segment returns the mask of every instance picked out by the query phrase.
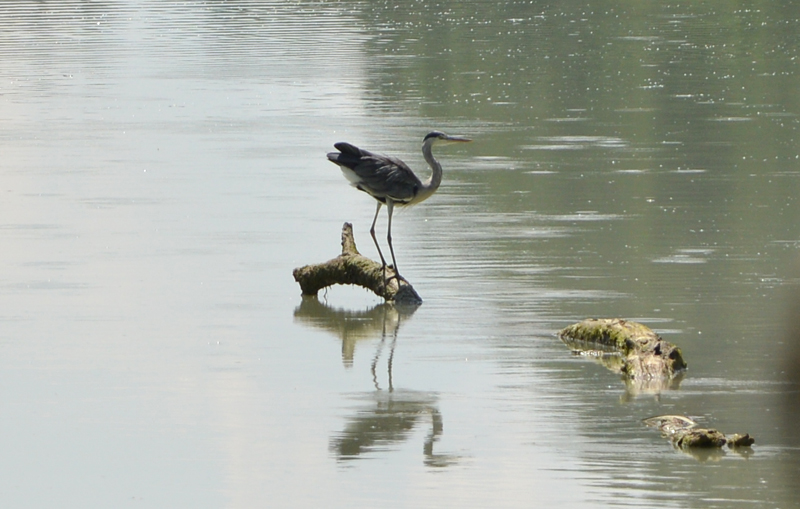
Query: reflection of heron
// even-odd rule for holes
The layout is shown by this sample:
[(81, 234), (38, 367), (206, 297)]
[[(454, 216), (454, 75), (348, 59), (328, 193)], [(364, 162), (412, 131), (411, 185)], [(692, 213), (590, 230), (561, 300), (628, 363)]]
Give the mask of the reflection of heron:
[(401, 389), (393, 392), (377, 391), (359, 396), (365, 402), (356, 407), (353, 416), (347, 419), (345, 429), (330, 439), (330, 449), (340, 461), (356, 460), (363, 454), (389, 451), (394, 444), (399, 444), (413, 437), (412, 431), (425, 423), (424, 414), (431, 414), (430, 430), (423, 442), (424, 463), (430, 467), (447, 467), (458, 462), (459, 456), (434, 451), (435, 445), (444, 431), (443, 418), (439, 410), (436, 394)]
[[(388, 312), (384, 317), (383, 324), (383, 328), (380, 342), (371, 365), (371, 371), (373, 378), (373, 382), (377, 390), (380, 390), (377, 377), (376, 368), (386, 339), (387, 333), (391, 334), (392, 338), (389, 355), (387, 363), (388, 381), (388, 388), (389, 392), (393, 392), (392, 370), (395, 347), (397, 340), (400, 322), (398, 314), (393, 315), (394, 320), (390, 323), (387, 319), (389, 317)], [(387, 308), (387, 310), (393, 310), (392, 306)], [(391, 329), (387, 328), (387, 325), (390, 325)]]
[(432, 146), (438, 142), (470, 142), (468, 138), (450, 136), (438, 131), (430, 132), (424, 139), (422, 150), (425, 159), (432, 169), (432, 174), (426, 181), (421, 181), (405, 163), (398, 159), (375, 154), (358, 148), (346, 142), (341, 142), (334, 145), (339, 152), (333, 152), (326, 154), (329, 160), (340, 166), (343, 173), (354, 187), (369, 194), (378, 201), (377, 208), (370, 232), (379, 254), (385, 272), (386, 263), (375, 235), (375, 226), (381, 206), (385, 204), (388, 211), (387, 241), (389, 246), (395, 275), (393, 277), (398, 278), (399, 274), (392, 244), (391, 225), (394, 205), (412, 205), (423, 201), (432, 195), (438, 188), (442, 179), (442, 167), (432, 155)]

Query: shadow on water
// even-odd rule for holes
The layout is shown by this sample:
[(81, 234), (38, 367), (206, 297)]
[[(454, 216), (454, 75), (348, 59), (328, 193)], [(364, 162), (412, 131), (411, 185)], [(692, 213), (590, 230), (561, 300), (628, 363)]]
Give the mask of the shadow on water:
[[(332, 333), (342, 341), (342, 360), (346, 368), (352, 367), (357, 342), (380, 338), (370, 364), (370, 370), (375, 390), (358, 394), (353, 397), (359, 402), (354, 411), (354, 415), (348, 418), (344, 430), (331, 438), (330, 449), (339, 461), (356, 459), (365, 453), (389, 450), (390, 446), (407, 441), (416, 429), (423, 429), (426, 425), (426, 416), (430, 416), (430, 428), (423, 441), (424, 464), (430, 467), (446, 467), (458, 461), (456, 456), (434, 453), (434, 445), (443, 432), (443, 419), (438, 407), (438, 397), (435, 393), (395, 388), (393, 377), (393, 362), (402, 320), (412, 316), (417, 306), (399, 307), (385, 302), (365, 310), (355, 311), (332, 307), (319, 301), (317, 297), (304, 297), (294, 314), (297, 320)], [(387, 348), (386, 360), (387, 388), (383, 390), (379, 381), (378, 367)]]

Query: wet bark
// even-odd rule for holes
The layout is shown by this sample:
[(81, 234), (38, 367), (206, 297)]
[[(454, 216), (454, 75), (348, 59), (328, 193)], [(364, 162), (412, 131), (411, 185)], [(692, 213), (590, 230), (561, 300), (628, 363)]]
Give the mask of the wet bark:
[(648, 426), (659, 429), (665, 437), (669, 438), (675, 447), (682, 449), (703, 448), (719, 448), (726, 445), (731, 448), (751, 446), (755, 441), (749, 434), (734, 434), (727, 436), (715, 429), (705, 428), (700, 428), (696, 422), (684, 416), (678, 415), (664, 415), (644, 419), (643, 423)]
[(673, 379), (687, 367), (680, 350), (677, 346), (665, 341), (652, 330), (641, 324), (620, 319), (587, 319), (560, 330), (558, 335), (569, 347), (576, 351), (600, 357), (608, 355), (610, 361), (602, 363), (608, 368), (623, 375), (627, 379), (637, 381), (664, 380)]
[(340, 255), (324, 263), (303, 266), (294, 270), (292, 274), (300, 286), (303, 294), (311, 296), (315, 295), (322, 289), (336, 284), (360, 286), (369, 290), (388, 301), (400, 304), (418, 305), (423, 302), (411, 284), (402, 277), (395, 277), (395, 271), (389, 266), (383, 270), (382, 264), (361, 255), (357, 250), (353, 234), (352, 224), (344, 223), (342, 230), (341, 239), (342, 251)]

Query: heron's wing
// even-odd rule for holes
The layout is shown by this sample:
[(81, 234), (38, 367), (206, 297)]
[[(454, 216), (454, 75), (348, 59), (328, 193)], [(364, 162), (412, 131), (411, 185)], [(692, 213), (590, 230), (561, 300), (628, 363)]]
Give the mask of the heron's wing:
[(355, 187), (370, 194), (379, 201), (385, 202), (387, 198), (397, 203), (407, 203), (415, 197), (421, 186), (421, 182), (407, 165), (398, 159), (375, 154), (347, 143), (341, 142), (334, 145), (341, 152), (332, 152), (327, 155), (328, 159), (341, 167), (345, 175)]

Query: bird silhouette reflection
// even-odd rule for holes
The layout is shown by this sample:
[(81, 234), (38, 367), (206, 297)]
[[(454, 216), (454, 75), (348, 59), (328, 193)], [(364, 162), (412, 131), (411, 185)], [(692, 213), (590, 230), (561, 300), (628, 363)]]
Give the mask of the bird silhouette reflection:
[[(393, 374), (394, 353), (398, 343), (398, 332), (403, 321), (412, 315), (416, 307), (404, 308), (385, 303), (379, 304), (371, 308), (357, 311), (333, 308), (313, 297), (305, 297), (294, 313), (295, 319), (303, 323), (329, 332), (342, 341), (342, 360), (345, 368), (352, 368), (356, 346), (360, 343), (379, 339), (370, 364), (370, 369), (374, 390), (356, 394), (352, 396), (355, 403), (352, 416), (348, 417), (343, 430), (334, 434), (330, 441), (330, 449), (338, 461), (356, 460), (366, 454), (376, 454), (392, 450), (415, 435), (415, 430), (428, 430), (423, 441), (423, 460), (425, 465), (432, 467), (444, 467), (457, 462), (458, 456), (434, 453), (434, 445), (444, 431), (443, 419), (438, 407), (438, 395), (433, 392), (396, 389)], [(381, 366), (385, 358), (386, 382), (382, 384)]]

